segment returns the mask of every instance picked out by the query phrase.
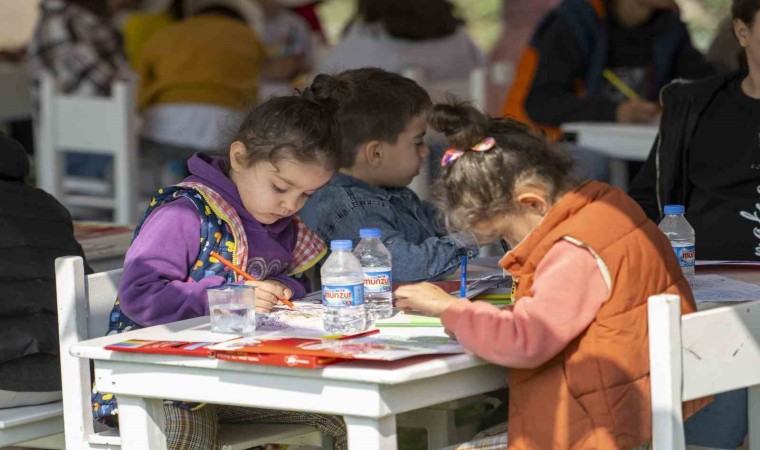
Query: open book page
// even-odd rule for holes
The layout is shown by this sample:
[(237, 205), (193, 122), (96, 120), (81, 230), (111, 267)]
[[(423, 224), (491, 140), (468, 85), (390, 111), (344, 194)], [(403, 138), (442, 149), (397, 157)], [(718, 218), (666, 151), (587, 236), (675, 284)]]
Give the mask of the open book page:
[(760, 300), (760, 286), (753, 284), (740, 281), (719, 275), (708, 274), (702, 275), (698, 274), (695, 278), (695, 283), (692, 289), (696, 302), (730, 302)]
[(88, 260), (95, 260), (119, 256), (123, 256), (131, 243), (134, 232), (134, 226), (130, 225), (121, 225), (105, 222), (75, 221), (73, 224), (75, 238), (81, 245)]
[(393, 315), (389, 318), (377, 320), (374, 325), (380, 328), (391, 327), (443, 327), (440, 318), (427, 316), (412, 312), (407, 312), (396, 310), (394, 309)]

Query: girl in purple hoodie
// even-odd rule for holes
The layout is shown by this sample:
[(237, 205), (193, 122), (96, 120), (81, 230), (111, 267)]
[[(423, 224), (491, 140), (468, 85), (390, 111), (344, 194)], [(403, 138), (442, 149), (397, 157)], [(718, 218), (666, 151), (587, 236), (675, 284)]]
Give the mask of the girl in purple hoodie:
[[(198, 153), (187, 162), (191, 175), (181, 183), (158, 191), (137, 227), (132, 244), (127, 252), (118, 298), (111, 315), (109, 333), (117, 333), (141, 327), (162, 324), (209, 314), (205, 289), (229, 283), (243, 283), (256, 285), (256, 306), (258, 311), (267, 312), (282, 298), (301, 298), (306, 292), (309, 281), (300, 275), (322, 258), (326, 252), (325, 244), (295, 216), (310, 195), (327, 183), (341, 164), (339, 127), (334, 115), (347, 91), (343, 83), (327, 75), (319, 75), (310, 87), (298, 95), (273, 98), (254, 108), (245, 119), (230, 147), (229, 157), (213, 157)], [(337, 449), (346, 449), (345, 425), (341, 417), (316, 414), (173, 402), (165, 405), (167, 445), (169, 449), (217, 449), (216, 435), (219, 422), (313, 423), (323, 434), (334, 437)], [(113, 396), (96, 393), (93, 404), (96, 418), (112, 423), (117, 411)], [(209, 255), (213, 250), (261, 281), (246, 281)]]

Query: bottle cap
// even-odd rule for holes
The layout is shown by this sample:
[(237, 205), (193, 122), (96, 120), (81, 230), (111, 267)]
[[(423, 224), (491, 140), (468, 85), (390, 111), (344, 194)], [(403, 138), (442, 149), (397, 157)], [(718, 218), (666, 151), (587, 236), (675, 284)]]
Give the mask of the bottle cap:
[(677, 214), (683, 214), (685, 213), (685, 209), (683, 205), (666, 205), (664, 208), (664, 212), (666, 215)]
[(380, 238), (381, 236), (381, 230), (378, 228), (363, 228), (361, 229), (360, 230), (360, 238)]
[(330, 244), (330, 249), (334, 251), (337, 250), (349, 250), (349, 252), (352, 248), (352, 241), (350, 240), (333, 240)]

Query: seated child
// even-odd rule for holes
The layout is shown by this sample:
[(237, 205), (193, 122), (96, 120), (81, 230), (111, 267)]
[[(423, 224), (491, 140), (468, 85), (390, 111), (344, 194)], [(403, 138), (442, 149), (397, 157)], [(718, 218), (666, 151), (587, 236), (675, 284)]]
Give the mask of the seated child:
[[(513, 248), (499, 263), (513, 276), (516, 302), (511, 308), (499, 309), (489, 304), (458, 299), (429, 283), (404, 286), (397, 289), (398, 306), (441, 317), (443, 324), (468, 350), (494, 363), (509, 367), (509, 448), (529, 449), (572, 448), (636, 448), (652, 441), (647, 316), (647, 297), (662, 293), (679, 294), (683, 313), (696, 311), (694, 299), (668, 241), (632, 199), (618, 189), (597, 181), (577, 182), (570, 175), (572, 165), (569, 156), (551, 149), (543, 139), (515, 120), (487, 117), (471, 107), (462, 105), (436, 105), (431, 112), (431, 127), (446, 133), (450, 146), (443, 159), (443, 185), (447, 219), (452, 226), (507, 240)], [(687, 416), (705, 401), (699, 400), (685, 404)], [(507, 437), (504, 431), (487, 439), (506, 445)]]
[(365, 68), (341, 72), (334, 77), (350, 86), (350, 94), (336, 113), (341, 125), (342, 147), (348, 166), (335, 175), (328, 185), (316, 192), (306, 204), (303, 219), (327, 241), (335, 239), (349, 239), (358, 240), (360, 228), (373, 227), (381, 229), (383, 242), (392, 254), (392, 272), (394, 281), (405, 282), (441, 278), (457, 270), (461, 255), (477, 256), (477, 244), (469, 233), (447, 236), (436, 208), (431, 204), (420, 200), (415, 193), (406, 187), (419, 172), (429, 151), (424, 141), (427, 126), (426, 116), (431, 104), (428, 93), (413, 81), (396, 74), (375, 68)]
[[(232, 282), (257, 285), (255, 303), (258, 311), (269, 311), (282, 298), (301, 298), (305, 293), (307, 280), (299, 276), (325, 255), (326, 245), (295, 216), (309, 196), (328, 181), (340, 163), (334, 150), (339, 144), (340, 136), (334, 113), (347, 89), (345, 82), (320, 74), (302, 95), (274, 98), (254, 108), (241, 125), (227, 158), (196, 154), (187, 162), (191, 175), (181, 183), (158, 191), (136, 229), (136, 235), (126, 255), (123, 275), (109, 325), (110, 334), (209, 314), (205, 289)], [(346, 449), (345, 426), (341, 418), (315, 414), (210, 405), (165, 404), (167, 448), (217, 449), (216, 432), (218, 421), (296, 423), (311, 422), (325, 434), (334, 438), (338, 449)], [(115, 406), (112, 396), (95, 394), (95, 418), (113, 417)], [(211, 250), (218, 253), (261, 281), (245, 281), (210, 255)]]

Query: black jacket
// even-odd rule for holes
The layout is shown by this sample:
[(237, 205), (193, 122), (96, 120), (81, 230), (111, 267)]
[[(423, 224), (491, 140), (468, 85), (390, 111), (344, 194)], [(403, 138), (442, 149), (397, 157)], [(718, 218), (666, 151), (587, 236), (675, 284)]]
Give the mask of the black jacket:
[(720, 75), (694, 82), (676, 81), (663, 88), (660, 97), (664, 108), (658, 135), (647, 160), (630, 187), (629, 195), (637, 201), (649, 218), (656, 222), (661, 220), (663, 206), (669, 204), (680, 204), (688, 207), (687, 202), (691, 189), (688, 181), (686, 160), (687, 150), (701, 117), (718, 92), (734, 79), (745, 76), (747, 73), (736, 72), (726, 75)]
[[(47, 391), (60, 389), (60, 369), (58, 363), (58, 333), (54, 261), (58, 256), (83, 255), (82, 248), (74, 239), (71, 215), (55, 198), (43, 191), (26, 184), (24, 180), (29, 174), (29, 160), (20, 144), (0, 132), (0, 389), (15, 391)], [(40, 374), (40, 368), (50, 366)]]

